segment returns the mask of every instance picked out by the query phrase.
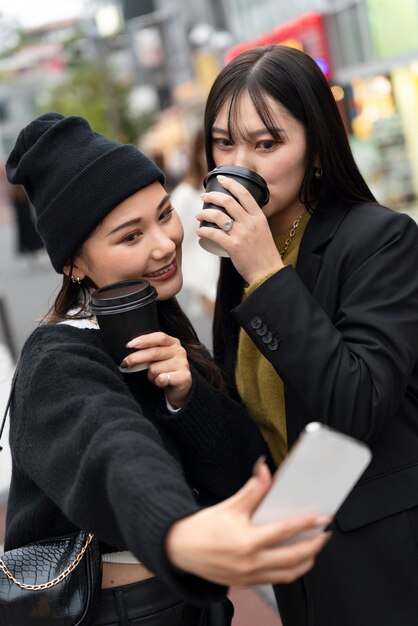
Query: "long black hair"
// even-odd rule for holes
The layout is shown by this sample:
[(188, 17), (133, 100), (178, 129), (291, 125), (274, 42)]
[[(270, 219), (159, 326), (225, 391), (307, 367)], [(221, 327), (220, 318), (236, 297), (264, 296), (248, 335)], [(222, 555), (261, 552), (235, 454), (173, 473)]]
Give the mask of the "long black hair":
[[(272, 99), (287, 109), (290, 114), (304, 126), (306, 135), (306, 168), (299, 195), (300, 200), (311, 213), (320, 198), (327, 197), (354, 202), (375, 202), (375, 198), (361, 174), (353, 158), (345, 128), (331, 90), (325, 77), (313, 59), (299, 50), (285, 46), (276, 45), (252, 49), (242, 53), (224, 67), (216, 79), (208, 96), (205, 112), (205, 146), (209, 170), (215, 167), (212, 151), (212, 127), (223, 106), (228, 105), (228, 129), (232, 140), (235, 133), (234, 128), (239, 128), (239, 104), (241, 96), (248, 94), (260, 118), (272, 136), (276, 138), (274, 116), (268, 98)], [(229, 259), (222, 259), (215, 310), (214, 327), (214, 354), (218, 362), (222, 362), (225, 344), (235, 338), (238, 332), (238, 326), (229, 312), (242, 300), (243, 280)], [(319, 181), (315, 176), (315, 159), (319, 162), (323, 173)]]

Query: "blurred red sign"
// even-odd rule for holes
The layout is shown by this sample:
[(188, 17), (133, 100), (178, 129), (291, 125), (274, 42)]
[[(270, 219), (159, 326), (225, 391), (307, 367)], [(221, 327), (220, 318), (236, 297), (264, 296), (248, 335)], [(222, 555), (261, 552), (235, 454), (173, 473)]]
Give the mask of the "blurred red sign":
[(324, 21), (322, 15), (315, 13), (307, 13), (293, 20), (288, 21), (280, 25), (270, 32), (262, 35), (254, 40), (243, 42), (234, 46), (227, 51), (225, 55), (225, 65), (241, 53), (251, 48), (274, 44), (287, 45), (302, 50), (315, 60), (327, 78), (331, 77), (331, 66), (329, 50)]

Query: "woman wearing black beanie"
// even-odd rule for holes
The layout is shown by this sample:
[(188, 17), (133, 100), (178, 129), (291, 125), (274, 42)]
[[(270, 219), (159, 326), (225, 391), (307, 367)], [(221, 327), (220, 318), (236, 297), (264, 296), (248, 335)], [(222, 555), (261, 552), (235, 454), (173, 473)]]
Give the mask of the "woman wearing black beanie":
[[(222, 393), (222, 379), (174, 298), (182, 285), (181, 266), (182, 226), (164, 189), (163, 173), (133, 146), (117, 144), (92, 131), (85, 119), (49, 113), (33, 121), (21, 132), (6, 165), (10, 182), (23, 185), (36, 210), (37, 228), (56, 271), (63, 274), (63, 285), (44, 323), (33, 332), (23, 348), (12, 398), (10, 436), (13, 464), (6, 528), (6, 550), (84, 529), (92, 532), (100, 539), (103, 556), (102, 604), (93, 624), (191, 625), (230, 624), (232, 611), (225, 596), (228, 585), (291, 581), (310, 569), (327, 536), (323, 534), (293, 546), (278, 548), (280, 541), (316, 526), (324, 527), (328, 520), (314, 513), (261, 527), (251, 526), (251, 515), (271, 485), (269, 469), (258, 457), (269, 454), (259, 431), (242, 407)], [(158, 291), (158, 312), (161, 332), (145, 335), (133, 343), (137, 349), (119, 368), (108, 352), (89, 307), (91, 290), (119, 281), (146, 278)], [(148, 372), (130, 372), (131, 366), (151, 361)]]

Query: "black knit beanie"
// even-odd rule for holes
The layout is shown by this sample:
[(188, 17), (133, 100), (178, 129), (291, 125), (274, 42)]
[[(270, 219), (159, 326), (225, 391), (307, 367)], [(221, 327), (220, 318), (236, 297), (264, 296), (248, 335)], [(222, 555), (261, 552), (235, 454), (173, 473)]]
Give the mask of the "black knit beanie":
[(114, 207), (139, 190), (157, 181), (164, 185), (164, 175), (154, 163), (132, 145), (116, 143), (93, 131), (85, 119), (76, 116), (66, 117), (52, 111), (39, 117), (27, 125), (20, 133), (6, 164), (7, 177), (11, 183), (23, 185), (36, 211), (36, 228), (43, 241), (55, 270), (59, 273), (92, 231)]

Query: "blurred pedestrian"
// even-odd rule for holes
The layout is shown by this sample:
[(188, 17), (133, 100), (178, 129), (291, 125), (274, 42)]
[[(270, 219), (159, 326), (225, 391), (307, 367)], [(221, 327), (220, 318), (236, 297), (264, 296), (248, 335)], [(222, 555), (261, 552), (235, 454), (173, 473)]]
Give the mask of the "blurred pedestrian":
[(200, 246), (196, 234), (198, 223), (195, 216), (202, 206), (201, 194), (204, 190), (203, 181), (207, 173), (207, 169), (204, 145), (204, 132), (201, 128), (195, 134), (190, 143), (189, 165), (187, 173), (183, 179), (174, 189), (171, 194), (172, 203), (180, 217), (183, 226), (184, 236), (182, 247), (182, 259), (183, 289), (179, 295), (179, 301), (197, 331), (199, 338), (207, 347), (211, 347), (212, 340), (211, 335), (217, 281), (219, 272), (219, 260), (217, 256), (207, 254)]
[[(63, 275), (62, 287), (46, 320), (33, 332), (22, 351), (11, 408), (10, 443), (14, 465), (7, 512), (6, 549), (83, 529), (97, 534), (103, 549), (102, 605), (94, 625), (138, 623), (169, 626), (230, 625), (231, 607), (225, 596), (227, 585), (291, 580), (312, 567), (315, 555), (327, 540), (325, 534), (293, 547), (277, 548), (279, 541), (325, 522), (316, 514), (299, 516), (262, 529), (251, 526), (250, 516), (272, 483), (267, 466), (259, 461), (251, 478), (253, 462), (268, 450), (257, 428), (242, 407), (222, 393), (221, 377), (174, 298), (181, 287), (181, 256), (182, 226), (165, 190), (163, 173), (133, 146), (118, 144), (92, 131), (85, 119), (50, 113), (39, 117), (22, 130), (6, 165), (10, 182), (24, 184), (37, 213), (37, 226), (55, 270)], [(121, 364), (115, 363), (107, 350), (89, 307), (91, 290), (117, 281), (145, 278), (158, 290), (158, 312), (161, 331), (137, 338), (128, 344), (136, 349)], [(150, 362), (147, 372), (130, 372), (133, 366)], [(219, 505), (212, 503), (230, 497)]]
[(8, 185), (10, 203), (14, 211), (16, 228), (16, 253), (20, 255), (31, 255), (35, 253), (39, 250), (43, 249), (43, 244), (41, 239), (36, 231), (35, 227), (34, 212), (31, 204), (24, 189), (21, 185)]
[(233, 221), (223, 230), (229, 218), (216, 209), (200, 211), (196, 219), (214, 221), (221, 229), (199, 228), (198, 235), (215, 241), (229, 253), (230, 259), (222, 259), (214, 324), (214, 350), (216, 359), (227, 375), (232, 394), (243, 402), (260, 427), (278, 465), (307, 423), (318, 420), (369, 444), (374, 459), (336, 517), (332, 539), (309, 574), (289, 586), (277, 585), (275, 590), (284, 626), (351, 626), (363, 624), (416, 626), (418, 613), (418, 277), (418, 226), (412, 219), (378, 204), (355, 164), (343, 124), (328, 83), (315, 62), (305, 53), (286, 46), (272, 46), (243, 52), (221, 71), (208, 96), (205, 119), (208, 166), (235, 165), (252, 169), (266, 180), (271, 197), (262, 210), (241, 184), (221, 176), (218, 180), (233, 196), (212, 191), (203, 200), (223, 207)]
[(155, 164), (164, 172), (165, 178), (165, 187), (166, 191), (170, 194), (177, 184), (178, 180), (171, 172), (166, 164), (166, 160), (165, 156), (163, 152), (159, 150), (155, 150), (152, 154), (151, 157)]

